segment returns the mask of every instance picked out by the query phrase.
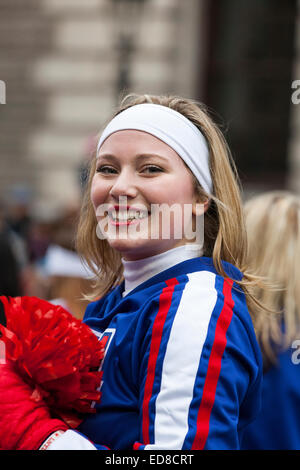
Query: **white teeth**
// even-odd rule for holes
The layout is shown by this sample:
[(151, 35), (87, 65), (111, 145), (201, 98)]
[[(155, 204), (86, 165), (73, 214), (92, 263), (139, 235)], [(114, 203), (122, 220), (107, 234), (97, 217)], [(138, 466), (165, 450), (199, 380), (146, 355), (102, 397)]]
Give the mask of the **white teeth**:
[(116, 212), (111, 214), (112, 219), (115, 221), (117, 220), (124, 221), (136, 219), (141, 219), (147, 217), (148, 215), (147, 213), (140, 211), (127, 211), (129, 212), (123, 211), (125, 212)]

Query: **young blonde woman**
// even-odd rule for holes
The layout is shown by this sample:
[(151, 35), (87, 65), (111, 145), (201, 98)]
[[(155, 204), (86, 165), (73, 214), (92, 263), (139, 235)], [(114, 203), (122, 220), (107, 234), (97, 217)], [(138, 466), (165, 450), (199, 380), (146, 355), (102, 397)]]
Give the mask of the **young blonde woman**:
[(247, 449), (300, 449), (300, 436), (299, 413), (300, 398), (299, 389), (300, 367), (300, 250), (300, 200), (299, 196), (283, 191), (273, 191), (254, 197), (245, 204), (246, 223), (249, 237), (249, 261), (251, 266), (259, 275), (267, 278), (274, 286), (274, 290), (269, 291), (257, 289), (256, 294), (258, 299), (272, 310), (277, 311), (278, 315), (269, 315), (258, 307), (254, 308), (256, 329), (264, 360), (264, 374), (261, 412), (256, 420), (249, 427), (244, 436), (243, 447)]
[(78, 230), (78, 249), (98, 277), (84, 320), (106, 344), (106, 353), (102, 368), (101, 401), (96, 406), (97, 413), (83, 421), (77, 432), (70, 430), (54, 434), (43, 448), (52, 449), (117, 449), (121, 450), (196, 449), (239, 449), (243, 430), (255, 416), (259, 407), (262, 373), (262, 359), (245, 299), (256, 301), (248, 292), (257, 280), (247, 272), (246, 258), (247, 250), (246, 233), (236, 172), (223, 136), (211, 119), (203, 106), (179, 97), (134, 96), (127, 97), (114, 117), (101, 133), (95, 157), (92, 163)]

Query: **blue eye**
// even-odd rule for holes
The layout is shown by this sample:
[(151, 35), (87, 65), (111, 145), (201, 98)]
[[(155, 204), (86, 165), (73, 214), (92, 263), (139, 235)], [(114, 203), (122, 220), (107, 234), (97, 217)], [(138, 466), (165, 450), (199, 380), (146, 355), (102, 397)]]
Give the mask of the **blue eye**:
[(153, 165), (149, 165), (145, 167), (144, 167), (142, 171), (146, 172), (151, 173), (163, 172), (163, 169), (157, 166)]
[(110, 166), (106, 165), (101, 165), (103, 166), (99, 166), (96, 170), (97, 173), (108, 174), (116, 174), (117, 172), (118, 171), (114, 168)]

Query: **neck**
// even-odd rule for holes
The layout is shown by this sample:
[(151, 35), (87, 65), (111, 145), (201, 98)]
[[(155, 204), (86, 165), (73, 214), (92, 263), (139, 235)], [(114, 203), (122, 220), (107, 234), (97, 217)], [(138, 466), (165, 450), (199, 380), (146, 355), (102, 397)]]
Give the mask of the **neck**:
[(122, 296), (128, 295), (127, 294), (139, 285), (157, 274), (175, 265), (188, 259), (199, 257), (203, 254), (201, 246), (193, 244), (188, 244), (171, 249), (157, 255), (133, 261), (127, 261), (122, 259), (124, 269), (125, 289)]

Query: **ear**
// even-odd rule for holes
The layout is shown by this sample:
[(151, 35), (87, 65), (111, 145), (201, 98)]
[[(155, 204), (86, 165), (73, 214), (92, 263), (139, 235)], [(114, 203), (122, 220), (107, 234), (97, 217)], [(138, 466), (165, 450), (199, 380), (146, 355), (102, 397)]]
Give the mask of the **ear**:
[(210, 205), (211, 201), (212, 200), (208, 198), (202, 201), (198, 195), (194, 200), (192, 210), (192, 214), (196, 216), (200, 216), (204, 214), (208, 209)]

